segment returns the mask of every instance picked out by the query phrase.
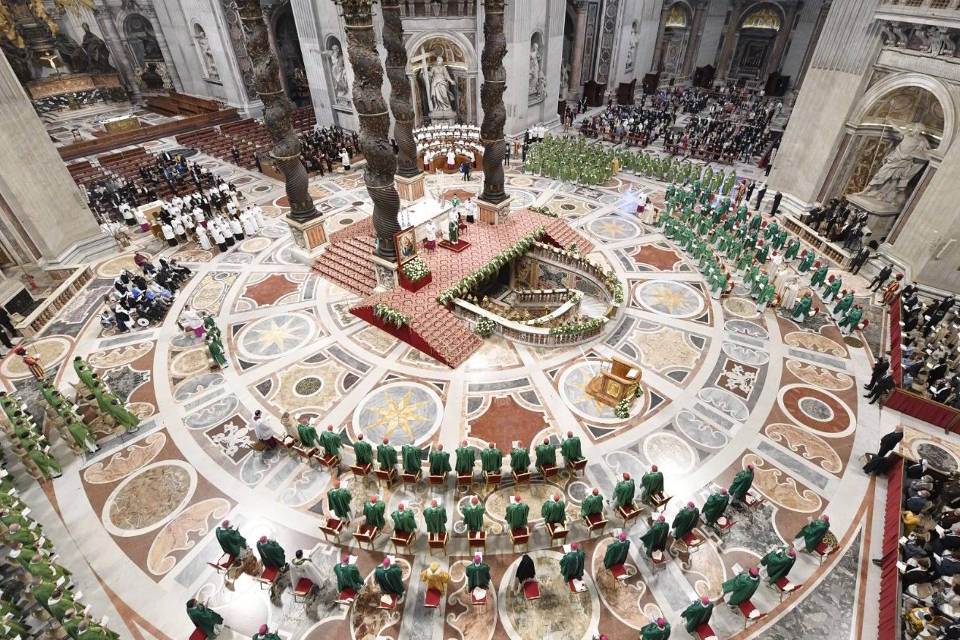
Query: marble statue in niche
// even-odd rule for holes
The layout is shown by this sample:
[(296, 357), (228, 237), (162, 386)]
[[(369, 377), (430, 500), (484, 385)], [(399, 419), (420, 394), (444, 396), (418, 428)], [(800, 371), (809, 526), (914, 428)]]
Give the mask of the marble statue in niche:
[(342, 103), (348, 102), (350, 92), (341, 45), (337, 42), (333, 41), (330, 46), (330, 62), (333, 88), (337, 102)]
[(202, 61), (207, 79), (215, 81), (220, 81), (219, 73), (215, 63), (211, 48), (205, 32), (201, 25), (194, 24), (196, 45)]
[(89, 63), (89, 68), (94, 71), (108, 72), (115, 71), (109, 62), (109, 53), (104, 41), (91, 31), (89, 24), (85, 22), (81, 25), (84, 33), (81, 46), (87, 56)]
[(628, 46), (626, 52), (625, 72), (630, 74), (633, 70), (635, 56), (639, 38), (638, 29), (638, 25), (636, 21), (634, 21), (631, 26)]
[(559, 100), (566, 100), (568, 91), (569, 79), (569, 65), (564, 64), (561, 69), (561, 77), (559, 93)]
[(452, 111), (453, 80), (441, 57), (437, 57), (434, 64), (430, 67), (428, 75), (429, 82), (428, 93), (431, 113), (436, 112), (448, 112)]
[(948, 28), (942, 27), (930, 26), (927, 32), (928, 38), (928, 49), (931, 54), (937, 56), (953, 56), (956, 50), (956, 45), (951, 36)]
[(921, 125), (913, 124), (906, 129), (900, 143), (885, 156), (881, 166), (871, 178), (864, 190), (855, 195), (875, 200), (898, 207), (906, 200), (907, 188), (911, 180), (921, 171), (928, 161), (929, 143), (923, 134)]
[(529, 54), (528, 77), (528, 90), (529, 96), (533, 99), (541, 98), (545, 95), (546, 80), (544, 69), (542, 38), (539, 33), (534, 33), (531, 38)]

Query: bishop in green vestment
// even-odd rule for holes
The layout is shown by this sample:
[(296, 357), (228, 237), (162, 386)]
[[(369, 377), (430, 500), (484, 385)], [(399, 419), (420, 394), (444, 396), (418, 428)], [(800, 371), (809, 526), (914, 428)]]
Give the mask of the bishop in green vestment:
[(635, 483), (631, 478), (629, 473), (624, 473), (623, 478), (615, 487), (613, 495), (613, 502), (616, 507), (621, 507), (632, 506), (635, 494)]
[(326, 456), (338, 457), (342, 442), (339, 434), (335, 433), (332, 425), (328, 425), (327, 430), (320, 435), (319, 440), (319, 444), (323, 449)]
[(455, 451), (456, 457), (456, 473), (459, 475), (472, 475), (475, 463), (475, 450), (467, 445), (467, 441), (465, 439)]
[(754, 465), (748, 464), (746, 469), (742, 470), (736, 474), (729, 488), (729, 494), (732, 500), (740, 502), (744, 500), (752, 485), (754, 477)]
[(334, 566), (334, 571), (337, 581), (338, 594), (348, 588), (352, 589), (357, 593), (363, 588), (363, 581), (358, 568), (355, 564), (350, 564), (348, 555), (343, 555), (340, 563)]
[(482, 469), (484, 473), (493, 474), (500, 474), (502, 466), (502, 452), (497, 448), (493, 442), (490, 442), (488, 448), (481, 451), (481, 459)]
[(657, 620), (646, 625), (640, 629), (640, 640), (668, 640), (671, 632), (671, 626), (663, 617), (659, 617)]
[(377, 447), (377, 460), (380, 470), (385, 471), (395, 468), (397, 464), (397, 453), (395, 448), (389, 445), (388, 440), (384, 438), (383, 443)]
[(220, 336), (209, 332), (205, 339), (211, 358), (218, 367), (222, 369), (226, 367), (228, 362), (225, 356), (225, 352)]
[(795, 538), (803, 537), (805, 544), (805, 548), (807, 552), (813, 552), (822, 541), (824, 537), (829, 530), (829, 517), (824, 513), (819, 519), (810, 522), (802, 528)]
[(541, 510), (541, 516), (547, 524), (565, 524), (566, 515), (564, 502), (559, 494), (555, 494), (552, 499), (543, 503)]
[(664, 489), (664, 481), (662, 472), (659, 471), (657, 466), (653, 465), (650, 471), (644, 474), (641, 479), (641, 484), (642, 488), (641, 499), (643, 502), (647, 502), (650, 496), (662, 493)]
[(668, 536), (669, 529), (664, 516), (660, 515), (657, 521), (639, 538), (644, 545), (647, 557), (652, 557), (653, 551), (657, 551), (664, 552)]
[(564, 581), (568, 582), (573, 579), (580, 579), (583, 577), (585, 560), (585, 555), (583, 551), (579, 549), (578, 543), (574, 542), (571, 545), (571, 550), (562, 557), (560, 561), (560, 570), (563, 577)]
[(792, 568), (796, 560), (796, 551), (792, 548), (782, 547), (769, 552), (761, 558), (761, 564), (766, 568), (768, 577), (768, 583), (772, 584), (785, 577)]
[(139, 428), (140, 421), (139, 417), (134, 414), (121, 405), (115, 397), (110, 402), (109, 412), (116, 422), (124, 427), (128, 433), (135, 433)]
[(431, 506), (424, 510), (423, 514), (428, 533), (433, 534), (437, 534), (444, 533), (446, 529), (447, 515), (445, 508), (442, 506), (438, 506), (437, 500), (431, 500)]
[(374, 575), (376, 583), (384, 594), (393, 594), (398, 596), (402, 596), (404, 592), (404, 588), (402, 580), (402, 569), (397, 565), (391, 565), (389, 557), (385, 557), (381, 566), (376, 567)]
[(332, 513), (336, 515), (338, 519), (345, 520), (349, 520), (350, 516), (350, 511), (349, 506), (352, 499), (351, 493), (345, 488), (341, 488), (340, 481), (336, 480), (333, 484), (333, 488), (327, 493), (328, 503), (328, 507)]
[(421, 470), (422, 460), (420, 447), (410, 444), (404, 444), (401, 449), (402, 463), (404, 473), (410, 475), (417, 475)]
[(542, 469), (548, 467), (556, 466), (556, 450), (554, 446), (549, 443), (549, 439), (544, 439), (542, 443), (535, 448), (536, 458), (536, 466)]
[(302, 446), (309, 448), (319, 448), (319, 439), (315, 428), (311, 425), (309, 423), (306, 418), (301, 418), (297, 426), (298, 438)]
[(581, 517), (587, 517), (596, 514), (601, 514), (603, 510), (603, 499), (599, 492), (599, 488), (594, 488), (591, 494), (584, 498), (581, 503)]
[(231, 527), (228, 520), (224, 520), (216, 531), (216, 537), (224, 553), (238, 558), (242, 552), (247, 546), (246, 542), (237, 529)]
[(257, 550), (265, 566), (281, 569), (286, 565), (285, 552), (276, 540), (269, 540), (266, 536), (262, 536), (257, 543)]
[(409, 533), (418, 529), (412, 512), (405, 510), (404, 506), (401, 502), (391, 516), (394, 526), (395, 532), (400, 533)]
[(583, 459), (580, 441), (578, 437), (575, 437), (572, 431), (567, 431), (567, 438), (561, 443), (561, 452), (564, 458), (569, 464)]
[(708, 597), (704, 596), (702, 598), (693, 602), (681, 613), (681, 617), (685, 620), (685, 628), (688, 633), (692, 633), (696, 628), (703, 624), (707, 624), (711, 618), (713, 606)]
[(530, 461), (527, 449), (522, 447), (516, 447), (511, 452), (511, 469), (518, 474), (520, 474), (529, 472)]
[(377, 496), (372, 496), (369, 501), (364, 504), (363, 512), (365, 519), (365, 523), (378, 529), (382, 529), (385, 523), (384, 517), (385, 509), (385, 503), (379, 500)]
[(82, 383), (89, 389), (94, 386), (93, 377), (93, 373), (88, 363), (85, 362), (80, 356), (76, 356), (73, 361), (73, 365), (74, 369)]
[(263, 624), (259, 629), (257, 633), (253, 634), (252, 640), (280, 640), (279, 634), (269, 632), (267, 625)]
[(490, 581), (490, 569), (488, 564), (482, 562), (480, 555), (474, 555), (474, 561), (466, 569), (466, 573), (468, 581), (468, 590), (471, 591), (476, 588), (487, 589)]
[(760, 582), (759, 577), (759, 571), (755, 566), (747, 572), (741, 573), (733, 578), (722, 583), (723, 594), (729, 594), (727, 602), (731, 607), (735, 607), (745, 601), (749, 600), (755, 593)]
[(725, 488), (721, 488), (719, 492), (714, 493), (709, 496), (704, 505), (702, 511), (704, 521), (710, 525), (715, 525), (718, 518), (723, 515), (729, 503), (729, 497)]
[(360, 434), (357, 441), (353, 443), (353, 448), (357, 466), (364, 466), (373, 462), (373, 451), (371, 445), (363, 440), (363, 435)]
[(614, 566), (624, 564), (628, 557), (630, 543), (625, 533), (621, 532), (614, 542), (608, 545), (607, 549), (604, 556), (604, 567), (608, 569)]
[(529, 506), (521, 501), (521, 496), (516, 494), (512, 503), (507, 506), (505, 516), (508, 524), (511, 530), (523, 529), (527, 526), (529, 511)]
[(452, 470), (449, 461), (449, 454), (443, 450), (442, 444), (429, 453), (428, 459), (429, 465), (429, 473), (434, 476), (443, 475)]
[(216, 636), (218, 631), (217, 627), (223, 625), (223, 620), (222, 616), (195, 599), (190, 599), (186, 604), (187, 614), (194, 626), (202, 631), (207, 638), (212, 638)]
[(482, 530), (485, 510), (483, 505), (479, 503), (478, 496), (473, 496), (471, 500), (471, 505), (462, 508), (465, 524), (469, 532), (478, 532)]
[(681, 540), (694, 529), (699, 519), (699, 511), (693, 502), (688, 502), (687, 505), (678, 512), (673, 521), (674, 538)]

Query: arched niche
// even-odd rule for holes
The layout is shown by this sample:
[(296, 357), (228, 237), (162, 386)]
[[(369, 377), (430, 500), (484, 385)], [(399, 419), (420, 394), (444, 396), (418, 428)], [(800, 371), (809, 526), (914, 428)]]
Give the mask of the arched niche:
[(406, 45), (408, 61), (407, 72), (410, 79), (417, 125), (422, 125), (431, 119), (431, 99), (428, 93), (428, 81), (430, 70), (441, 57), (453, 84), (452, 106), (456, 120), (467, 123), (475, 123), (478, 85), (477, 80), (477, 72), (478, 64), (474, 48), (459, 32), (427, 32), (411, 39)]
[(205, 80), (216, 83), (220, 83), (220, 75), (217, 67), (209, 40), (205, 30), (201, 24), (194, 22), (192, 28), (194, 43), (200, 62), (202, 73)]
[(298, 107), (307, 105), (311, 103), (309, 85), (303, 60), (298, 33), (291, 5), (288, 1), (272, 12), (270, 24), (273, 32), (276, 50), (284, 87), (289, 97)]
[(666, 9), (666, 17), (664, 18), (663, 45), (660, 64), (662, 71), (670, 75), (681, 75), (684, 69), (692, 30), (693, 12), (689, 4), (681, 1), (675, 2)]
[(531, 35), (529, 49), (528, 74), (528, 105), (536, 104), (543, 101), (546, 91), (546, 82), (544, 52), (545, 51), (543, 37), (539, 31), (536, 31)]
[(789, 28), (784, 23), (785, 17), (781, 7), (773, 3), (758, 3), (749, 7), (741, 14), (737, 32), (736, 48), (731, 59), (729, 78), (758, 81), (766, 77), (770, 59), (776, 47), (777, 38), (782, 29)]
[(166, 65), (161, 47), (152, 23), (149, 18), (139, 13), (127, 13), (123, 18), (122, 25), (123, 41), (129, 53), (129, 57), (134, 66), (137, 77), (142, 89), (152, 91), (160, 91), (171, 84), (169, 71)]

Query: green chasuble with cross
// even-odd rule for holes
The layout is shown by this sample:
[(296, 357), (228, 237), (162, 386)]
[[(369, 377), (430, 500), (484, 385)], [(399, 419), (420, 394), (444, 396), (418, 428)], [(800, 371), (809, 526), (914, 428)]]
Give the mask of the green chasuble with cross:
[(527, 526), (529, 511), (529, 506), (525, 503), (520, 502), (508, 505), (505, 514), (506, 520), (511, 530), (521, 529)]
[(694, 529), (699, 519), (699, 510), (695, 507), (685, 507), (678, 512), (673, 521), (674, 535), (676, 539), (682, 539)]
[(555, 501), (551, 499), (544, 503), (541, 509), (541, 516), (547, 524), (564, 524), (566, 519), (565, 504), (563, 500)]
[(402, 580), (402, 571), (399, 565), (394, 564), (389, 567), (379, 566), (375, 569), (374, 577), (376, 582), (384, 594), (395, 594), (401, 597), (404, 592), (404, 588)]
[(377, 446), (377, 461), (380, 467), (380, 469), (385, 471), (396, 467), (397, 463), (397, 453), (395, 448), (387, 444), (382, 444)]
[(319, 442), (318, 435), (314, 427), (308, 424), (302, 423), (297, 424), (298, 437), (302, 445), (310, 448), (319, 447)]
[(823, 520), (817, 519), (805, 525), (800, 531), (797, 537), (803, 537), (805, 542), (805, 548), (808, 553), (814, 551), (823, 539), (829, 529), (829, 523)]
[(245, 540), (236, 529), (231, 529), (217, 528), (216, 533), (216, 537), (224, 553), (237, 557), (247, 546)]
[(357, 441), (353, 443), (353, 448), (357, 466), (362, 466), (373, 463), (373, 451), (371, 446), (369, 443), (362, 441)]
[(604, 566), (608, 569), (616, 565), (622, 565), (627, 561), (630, 544), (630, 540), (626, 540), (622, 541), (616, 540), (608, 546), (604, 556)]
[(565, 582), (575, 578), (579, 579), (582, 578), (584, 570), (585, 554), (582, 550), (572, 550), (564, 555), (560, 561), (560, 570)]
[(668, 640), (671, 632), (671, 625), (666, 622), (663, 628), (659, 627), (654, 621), (642, 627), (640, 631), (640, 640)]
[(391, 515), (394, 526), (396, 532), (401, 533), (408, 533), (416, 530), (417, 526), (412, 512), (405, 510), (395, 510)]
[(427, 531), (432, 534), (444, 533), (447, 520), (447, 516), (446, 509), (442, 506), (437, 507), (429, 507), (423, 510), (424, 519), (426, 523)]
[(274, 540), (268, 540), (265, 542), (257, 542), (257, 548), (258, 552), (264, 564), (270, 567), (281, 568), (286, 564), (285, 557), (285, 553), (281, 546)]
[(641, 479), (642, 493), (642, 500), (647, 501), (651, 495), (662, 493), (664, 488), (664, 481), (662, 472), (658, 471), (654, 472), (652, 471), (644, 474)]
[(468, 565), (466, 569), (466, 573), (468, 580), (468, 590), (472, 590), (478, 587), (483, 589), (487, 589), (490, 581), (490, 569), (488, 564), (482, 562), (478, 563), (475, 562)]
[(537, 461), (537, 466), (543, 468), (543, 467), (556, 466), (556, 451), (554, 446), (549, 444), (542, 444), (537, 446), (535, 450)]
[(379, 529), (383, 527), (385, 523), (384, 517), (385, 509), (385, 503), (379, 499), (376, 503), (373, 503), (368, 501), (364, 503), (363, 512), (366, 524)]
[(467, 506), (463, 508), (464, 521), (467, 528), (471, 532), (478, 532), (482, 530), (485, 510), (483, 504), (478, 504), (475, 506)]
[(568, 437), (561, 445), (561, 452), (566, 461), (573, 462), (582, 459), (581, 444), (579, 438), (575, 437)]
[(745, 572), (738, 575), (733, 578), (722, 583), (723, 594), (730, 594), (728, 604), (732, 606), (736, 606), (752, 597), (756, 591), (760, 583), (759, 576), (755, 578)]
[(518, 474), (525, 473), (529, 471), (530, 462), (529, 455), (526, 449), (522, 447), (517, 447), (512, 450), (511, 455), (511, 469)]
[(713, 604), (709, 603), (705, 605), (698, 599), (692, 603), (681, 613), (681, 617), (685, 619), (685, 628), (688, 633), (692, 632), (701, 625), (709, 622), (713, 609)]
[(651, 557), (654, 550), (662, 552), (665, 548), (666, 543), (669, 531), (669, 528), (666, 522), (657, 521), (639, 538), (644, 545), (647, 557)]
[(442, 475), (450, 471), (451, 467), (449, 461), (449, 455), (447, 452), (439, 450), (432, 450), (428, 457), (429, 465), (429, 473), (432, 475)]
[(353, 564), (338, 563), (334, 568), (334, 572), (337, 580), (337, 586), (338, 592), (341, 592), (348, 587), (358, 593), (363, 586), (363, 580), (357, 566)]
[(456, 473), (459, 475), (472, 475), (475, 463), (475, 450), (470, 447), (465, 447), (461, 446), (456, 449)]
[(319, 437), (320, 446), (322, 446), (326, 455), (329, 456), (339, 456), (339, 453), (342, 442), (338, 434), (330, 431), (324, 431)]
[(617, 483), (613, 496), (613, 501), (616, 507), (623, 507), (632, 505), (635, 493), (635, 481), (631, 479), (629, 480), (623, 480)]
[(344, 520), (349, 519), (350, 515), (349, 508), (352, 496), (348, 490), (344, 488), (337, 488), (329, 491), (327, 495), (329, 508), (339, 519)]
[(217, 612), (197, 602), (196, 606), (187, 608), (187, 613), (192, 623), (204, 633), (207, 638), (212, 638), (216, 635), (215, 630), (215, 626), (223, 624), (223, 618)]
[(585, 517), (600, 513), (603, 511), (603, 499), (601, 495), (596, 495), (590, 494), (581, 501), (581, 517)]
[(728, 490), (729, 495), (734, 499), (738, 501), (743, 501), (750, 489), (754, 478), (754, 472), (749, 469), (744, 469), (737, 473)]
[(480, 454), (482, 467), (483, 472), (488, 473), (498, 474), (501, 472), (502, 464), (502, 452), (496, 448), (488, 448), (482, 450)]
[(723, 514), (729, 503), (729, 496), (718, 492), (710, 495), (703, 506), (702, 512), (704, 520), (711, 525), (715, 524), (718, 518)]
[(416, 475), (421, 469), (422, 460), (420, 448), (409, 444), (404, 444), (401, 450), (403, 470), (405, 474)]
[(786, 546), (769, 552), (760, 561), (762, 565), (766, 567), (768, 576), (769, 583), (773, 584), (782, 578), (786, 577), (796, 561), (796, 557), (791, 557), (786, 551)]

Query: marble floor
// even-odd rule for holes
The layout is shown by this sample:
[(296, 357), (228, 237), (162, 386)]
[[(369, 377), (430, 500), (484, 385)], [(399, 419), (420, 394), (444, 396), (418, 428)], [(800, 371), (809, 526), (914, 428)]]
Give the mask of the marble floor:
[[(790, 579), (805, 586), (782, 603), (775, 592), (762, 586), (753, 600), (767, 616), (745, 630), (742, 619), (721, 605), (713, 616), (720, 638), (875, 638), (875, 592), (869, 559), (881, 536), (876, 512), (881, 490), (860, 471), (860, 458), (898, 418), (867, 404), (857, 390), (872, 366), (864, 339), (845, 339), (826, 316), (800, 327), (771, 309), (761, 315), (739, 290), (721, 302), (710, 298), (695, 265), (661, 235), (631, 215), (630, 191), (643, 187), (662, 199), (662, 185), (623, 174), (596, 189), (508, 171), (506, 187), (515, 206), (547, 205), (597, 245), (591, 257), (610, 266), (625, 283), (627, 307), (595, 341), (576, 348), (530, 349), (493, 337), (461, 367), (452, 370), (347, 313), (358, 298), (322, 279), (294, 259), (280, 183), (200, 155), (203, 163), (235, 183), (271, 217), (263, 233), (220, 255), (191, 246), (172, 249), (141, 236), (134, 246), (155, 256), (174, 255), (195, 270), (163, 324), (122, 336), (102, 330), (96, 316), (104, 292), (120, 269), (133, 267), (131, 250), (94, 264), (95, 277), (33, 343), (62, 390), (78, 384), (69, 360), (81, 354), (144, 419), (144, 428), (128, 440), (107, 440), (99, 453), (79, 460), (55, 441), (66, 470), (52, 485), (23, 487), (96, 610), (107, 612), (123, 638), (187, 638), (192, 630), (182, 603), (198, 594), (225, 617), (224, 638), (248, 638), (264, 621), (286, 638), (547, 638), (579, 640), (600, 632), (611, 638), (635, 638), (640, 627), (661, 614), (675, 625), (674, 637), (684, 637), (679, 612), (698, 595), (719, 596), (721, 583), (795, 535), (805, 522), (827, 512), (840, 548), (822, 562), (801, 553)], [(587, 553), (587, 594), (572, 595), (559, 576), (560, 551), (538, 527), (530, 545), (544, 589), (542, 600), (528, 604), (509, 585), (518, 559), (504, 533), (504, 511), (513, 487), (483, 492), (494, 593), (487, 607), (469, 606), (464, 569), (469, 558), (460, 509), (465, 498), (423, 484), (382, 492), (389, 513), (401, 502), (418, 513), (431, 498), (445, 503), (453, 529), (448, 558), (437, 557), (453, 577), (438, 610), (424, 608), (420, 572), (430, 561), (422, 536), (413, 554), (398, 554), (409, 594), (393, 613), (376, 610), (374, 596), (364, 596), (348, 611), (333, 604), (333, 586), (324, 584), (322, 604), (312, 615), (287, 592), (277, 607), (250, 577), (242, 577), (231, 592), (207, 563), (220, 555), (212, 530), (228, 517), (251, 543), (263, 534), (277, 539), (290, 556), (302, 548), (327, 576), (343, 550), (355, 554), (366, 580), (390, 548), (382, 535), (375, 552), (360, 551), (346, 534), (339, 548), (323, 540), (318, 529), (332, 475), (283, 452), (252, 451), (250, 417), (259, 408), (276, 422), (283, 412), (319, 418), (351, 442), (358, 436), (453, 449), (463, 438), (478, 448), (493, 439), (505, 450), (575, 431), (590, 462), (585, 477), (558, 476), (520, 489), (535, 516), (543, 499), (559, 491), (567, 501), (572, 539), (581, 541)], [(630, 525), (629, 580), (618, 585), (602, 567), (603, 554), (619, 521), (592, 540), (578, 518), (580, 501), (594, 486), (609, 497), (620, 473), (639, 475), (653, 463), (666, 476), (667, 520), (689, 499), (698, 504), (748, 463), (756, 466), (755, 490), (766, 499), (758, 509), (733, 511), (734, 527), (722, 542), (711, 536), (697, 553), (671, 560), (656, 574), (638, 548), (647, 522)], [(644, 395), (625, 420), (587, 396), (584, 388), (603, 360), (615, 354), (642, 364)], [(313, 180), (311, 190), (331, 232), (369, 214), (371, 206), (359, 172)], [(214, 314), (225, 338), (230, 366), (214, 372), (203, 345), (177, 328), (176, 317), (185, 304)], [(37, 404), (37, 387), (17, 359), (0, 361), (1, 386)], [(358, 500), (377, 491), (372, 481), (344, 473), (340, 478)], [(960, 461), (960, 449), (941, 448), (944, 455)], [(153, 152), (173, 143), (160, 141), (145, 145)], [(480, 189), (477, 174), (466, 189)]]

